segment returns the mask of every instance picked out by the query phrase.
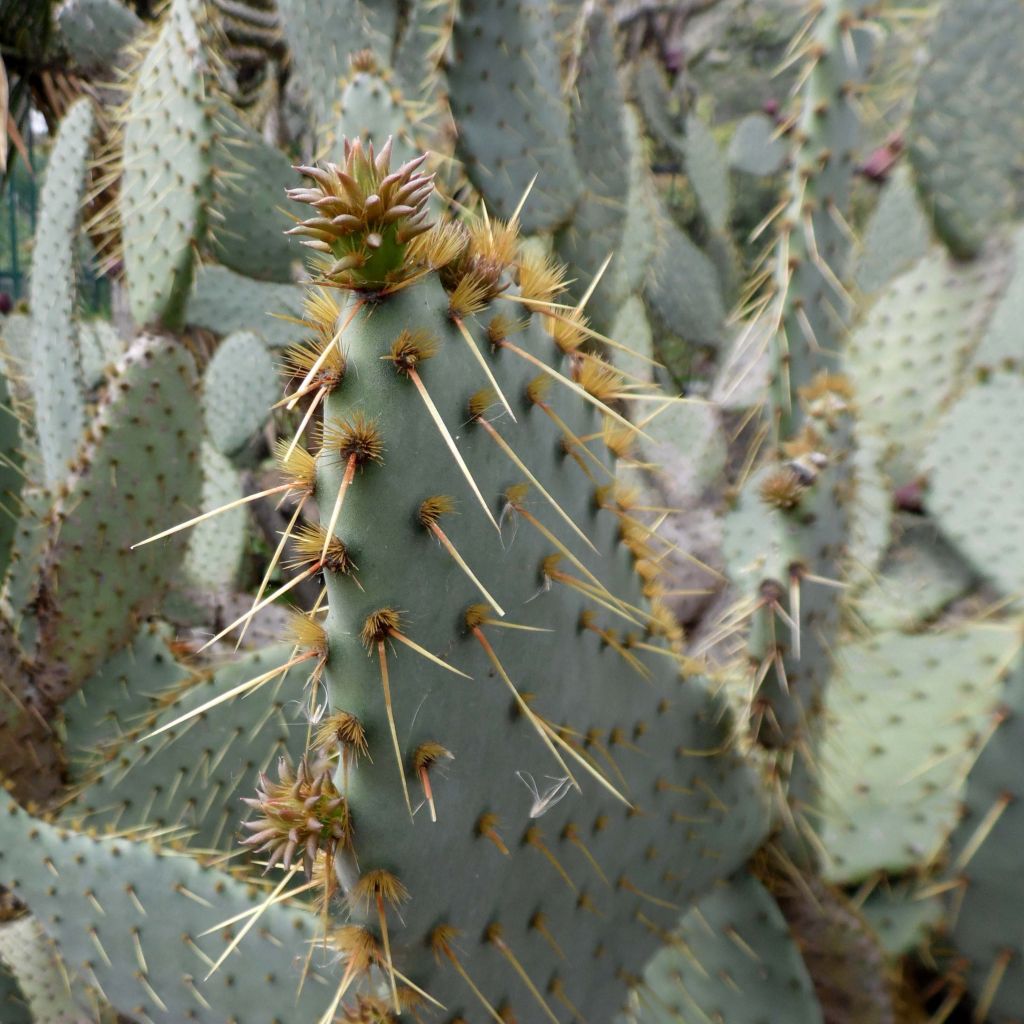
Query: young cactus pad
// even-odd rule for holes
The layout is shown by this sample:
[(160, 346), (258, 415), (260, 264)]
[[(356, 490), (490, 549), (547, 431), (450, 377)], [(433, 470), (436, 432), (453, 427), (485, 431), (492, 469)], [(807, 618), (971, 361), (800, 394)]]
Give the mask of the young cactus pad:
[(393, 203), (417, 168), (389, 171), (388, 152), (349, 143), (344, 166), (303, 169), (314, 185), (291, 194), (340, 223), (310, 223), (322, 277), (310, 290), (305, 316), (313, 334), (288, 356), (295, 404), (318, 403), (306, 421), (315, 453), (315, 494), (322, 524), (298, 530), (293, 564), (301, 576), (324, 573), (327, 601), (295, 635), (330, 697), (315, 746), (338, 759), (332, 786), (302, 768), (313, 802), (302, 824), (277, 783), (262, 782), (257, 811), (263, 847), (298, 863), (318, 845), (332, 851), (352, 922), (327, 937), (349, 960), (335, 996), (347, 1004), (372, 983), (392, 1003), (418, 998), (406, 978), (458, 1015), (495, 1018), (506, 1005), (521, 1020), (602, 1014), (624, 999), (626, 984), (688, 901), (741, 864), (763, 835), (764, 810), (748, 768), (733, 751), (731, 719), (702, 679), (680, 674), (677, 627), (657, 604), (656, 559), (664, 547), (627, 490), (617, 486), (603, 439), (622, 453), (636, 432), (617, 410), (625, 385), (604, 362), (578, 354), (583, 318), (547, 303), (560, 291), (558, 269), (519, 253), (515, 226), (486, 220), (421, 228), (425, 197)]

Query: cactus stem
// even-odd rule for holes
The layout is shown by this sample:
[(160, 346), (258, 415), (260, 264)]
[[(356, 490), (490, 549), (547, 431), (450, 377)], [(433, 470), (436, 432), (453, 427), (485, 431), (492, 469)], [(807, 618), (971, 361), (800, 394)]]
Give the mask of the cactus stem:
[(559, 1024), (557, 1016), (551, 1010), (543, 996), (502, 936), (500, 926), (496, 923), (490, 926), (487, 931), (487, 938), (509, 962), (542, 1009), (546, 1016), (555, 1024)]

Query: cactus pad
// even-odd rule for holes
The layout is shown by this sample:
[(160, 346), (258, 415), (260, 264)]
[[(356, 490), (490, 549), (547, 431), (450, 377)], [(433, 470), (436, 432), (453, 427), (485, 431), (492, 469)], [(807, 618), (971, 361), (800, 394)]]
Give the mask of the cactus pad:
[[(38, 923), (30, 914), (11, 921), (0, 921), (0, 964), (5, 965), (15, 977), (34, 1024), (73, 1024), (85, 1018), (85, 1007), (76, 1004), (70, 989), (68, 977), (56, 954), (52, 943)], [(8, 1020), (5, 1013), (0, 1019)]]
[(294, 326), (274, 315), (297, 317), (301, 314), (301, 291), (298, 286), (256, 281), (213, 263), (197, 269), (195, 282), (188, 304), (186, 321), (225, 336), (236, 331), (254, 331), (272, 347), (286, 346), (294, 335)]
[(949, 632), (915, 636), (888, 633), (839, 650), (840, 675), (829, 691), (828, 712), (832, 720), (823, 751), (823, 841), (830, 855), (827, 875), (835, 881), (855, 882), (881, 869), (895, 874), (929, 862), (955, 824), (962, 780), (973, 756), (972, 750), (999, 698), (999, 685), (1020, 641), (1013, 631), (1004, 627), (966, 626)]
[[(43, 686), (51, 698), (70, 694), (111, 654), (130, 640), (135, 631), (133, 617), (144, 613), (161, 594), (161, 581), (169, 581), (177, 569), (180, 548), (178, 543), (132, 551), (129, 546), (186, 517), (197, 501), (200, 484), (198, 457), (199, 416), (188, 354), (165, 339), (143, 336), (132, 345), (107, 389), (91, 434), (59, 502), (42, 563), (42, 586), (38, 604), (40, 654), (48, 661)], [(135, 537), (122, 524), (133, 526)]]
[[(534, 178), (538, 178), (521, 218), (524, 231), (531, 233), (552, 229), (566, 223), (580, 195), (579, 174), (573, 155), (568, 110), (562, 99), (558, 49), (551, 5), (543, 0), (504, 3), (497, 0), (465, 0), (460, 6), (453, 33), (453, 56), (447, 70), (452, 112), (460, 128), (457, 147), (472, 181), (494, 214), (509, 219)], [(504, 56), (499, 62), (493, 58), (497, 52)]]
[(82, 97), (69, 111), (59, 130), (41, 198), (30, 285), (30, 299), (33, 312), (31, 336), (26, 368), (33, 399), (36, 433), (42, 460), (42, 482), (54, 490), (62, 481), (77, 450), (86, 425), (81, 365), (75, 320), (77, 300), (74, 241), (78, 235), (79, 206), (84, 188), (89, 147), (94, 121), (91, 101)]
[(921, 473), (923, 452), (936, 427), (939, 411), (954, 397), (963, 380), (963, 372), (1005, 278), (1006, 260), (1002, 252), (969, 264), (957, 264), (941, 251), (933, 251), (884, 290), (852, 333), (848, 349), (848, 370), (853, 380), (863, 421), (891, 443), (884, 465), (897, 487), (912, 481)]
[[(159, 34), (138, 68), (127, 111), (123, 145), (124, 163), (120, 194), (120, 217), (131, 314), (140, 325), (161, 322), (171, 327), (180, 325), (194, 270), (194, 250), (206, 234), (206, 209), (210, 196), (215, 113), (207, 93), (205, 37), (209, 30), (208, 13), (202, 0), (172, 0)], [(174, 152), (174, 161), (167, 159), (167, 152)]]
[[(925, 503), (946, 534), (979, 572), (1010, 596), (1019, 597), (1024, 590), (1024, 554), (1020, 549), (1024, 532), (1024, 448), (1013, 440), (1024, 401), (1024, 376), (1003, 372), (972, 388), (957, 401), (942, 420), (927, 451), (926, 462), (929, 472), (929, 487)], [(1009, 444), (999, 444), (999, 439), (1011, 440)]]

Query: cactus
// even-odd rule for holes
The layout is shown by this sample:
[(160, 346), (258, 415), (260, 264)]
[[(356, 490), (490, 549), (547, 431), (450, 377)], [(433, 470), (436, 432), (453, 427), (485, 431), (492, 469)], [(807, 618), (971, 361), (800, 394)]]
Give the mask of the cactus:
[[(1013, 416), (1019, 394), (1020, 235), (994, 231), (1016, 136), (1010, 85), (989, 110), (978, 83), (999, 81), (1018, 11), (941, 10), (915, 93), (887, 68), (862, 99), (875, 8), (862, 0), (816, 2), (785, 57), (794, 115), (759, 114), (757, 88), (694, 94), (705, 15), (681, 26), (685, 66), (670, 84), (652, 56), (622, 58), (618, 36), (636, 25), (614, 7), (492, 0), (328, 5), (310, 0), (172, 0), (155, 25), (112, 0), (71, 0), (43, 51), (51, 67), (66, 54), (86, 89), (56, 134), (34, 251), (31, 314), (3, 320), (0, 499), (18, 521), (0, 528), (0, 772), (17, 799), (0, 816), (0, 990), (16, 1019), (265, 1020), (537, 1020), (894, 1020), (893, 976), (915, 982), (953, 950), (951, 1007), (960, 963), (977, 1019), (1014, 1020), (1021, 972), (1006, 952), (1019, 887), (1012, 873), (1018, 574)], [(114, 274), (118, 328), (80, 317), (74, 270), (82, 199), (87, 233)], [(745, 230), (778, 205), (768, 295)], [(907, 32), (886, 43), (886, 65), (906, 65)], [(893, 128), (909, 109), (907, 168)], [(887, 142), (860, 165), (859, 136)], [(120, 74), (127, 99), (115, 108), (107, 82)], [(959, 258), (951, 262), (931, 240), (931, 222)], [(653, 381), (685, 387), (685, 402), (658, 391)], [(294, 235), (315, 254), (303, 273)]]

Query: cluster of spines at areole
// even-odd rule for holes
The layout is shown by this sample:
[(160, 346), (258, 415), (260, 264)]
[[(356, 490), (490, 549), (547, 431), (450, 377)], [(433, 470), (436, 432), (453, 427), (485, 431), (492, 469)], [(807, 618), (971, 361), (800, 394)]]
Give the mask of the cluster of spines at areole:
[[(430, 770), (452, 755), (441, 743), (422, 743), (407, 754), (400, 745), (392, 711), (387, 650), (397, 642), (442, 669), (466, 675), (410, 636), (399, 608), (381, 607), (366, 617), (360, 635), (367, 654), (379, 662), (381, 692), (390, 725), (391, 751), (372, 752), (360, 718), (342, 708), (316, 707), (330, 653), (324, 625), (329, 576), (346, 575), (359, 587), (360, 570), (336, 532), (349, 493), (370, 466), (386, 470), (387, 448), (373, 416), (357, 409), (339, 420), (326, 414), (326, 401), (348, 372), (344, 335), (351, 324), (430, 275), (437, 275), (447, 294), (447, 315), (480, 373), (480, 388), (467, 402), (467, 418), (483, 428), (526, 480), (504, 493), (505, 507), (539, 531), (552, 549), (542, 568), (545, 585), (563, 585), (631, 624), (625, 632), (599, 625), (591, 613), (580, 615), (579, 630), (593, 632), (621, 658), (625, 671), (648, 676), (638, 652), (662, 654), (683, 666), (682, 629), (660, 597), (664, 544), (642, 517), (639, 493), (619, 481), (589, 445), (602, 443), (613, 458), (631, 462), (641, 429), (625, 413), (632, 398), (673, 402), (647, 384), (632, 383), (595, 349), (622, 347), (590, 328), (582, 306), (559, 303), (565, 284), (564, 270), (554, 260), (520, 243), (517, 212), (507, 223), (488, 216), (486, 210), (462, 220), (428, 218), (434, 177), (423, 172), (424, 155), (391, 171), (391, 140), (376, 153), (372, 143), (344, 140), (343, 163), (294, 168), (311, 183), (289, 190), (289, 198), (311, 209), (291, 230), (313, 254), (303, 317), (294, 323), (306, 333), (284, 355), (285, 395), (277, 406), (296, 411), (299, 426), (291, 438), (278, 441), (274, 455), (284, 482), (156, 534), (145, 544), (255, 498), (277, 495), (295, 505), (249, 611), (221, 630), (206, 646), (247, 628), (254, 614), (288, 593), (303, 579), (322, 576), (325, 584), (311, 610), (291, 613), (288, 640), (294, 648), (286, 663), (234, 687), (156, 730), (163, 733), (225, 701), (247, 695), (291, 670), (305, 670), (311, 720), (306, 755), (296, 767), (281, 761), (277, 781), (261, 773), (244, 842), (271, 868), (304, 868), (322, 911), (324, 942), (345, 958), (344, 973), (322, 1022), (330, 1022), (352, 987), (376, 970), (387, 979), (387, 1000), (353, 990), (357, 1010), (378, 1008), (384, 1014), (436, 1001), (401, 972), (392, 957), (388, 920), (410, 896), (401, 879), (383, 868), (349, 873), (344, 898), (378, 924), (331, 924), (329, 906), (340, 890), (339, 860), (357, 864), (358, 829), (346, 799), (351, 776), (363, 758), (393, 756), (409, 815), (414, 813), (408, 783), (418, 784), (432, 821), (437, 821)], [(537, 370), (527, 389), (527, 400), (549, 419), (565, 452), (593, 493), (594, 508), (613, 513), (648, 602), (642, 609), (615, 596), (526, 505), (527, 492), (550, 507), (576, 540), (597, 549), (483, 414), (499, 405), (514, 423), (515, 414), (490, 365), (488, 351), (509, 350)], [(454, 500), (442, 493), (423, 500), (416, 516), (479, 591), (479, 601), (465, 609), (464, 631), (478, 642), (524, 716), (569, 779), (581, 770), (627, 805), (614, 773), (601, 768), (570, 729), (545, 720), (513, 683), (482, 629), (506, 616), (444, 528)], [(420, 370), (436, 352), (439, 341), (412, 323), (393, 338), (380, 358), (414, 385), (478, 508), (496, 528), (495, 545), (502, 531), (433, 402)], [(586, 438), (576, 435), (550, 402), (553, 388), (564, 388), (602, 413), (604, 429)], [(453, 967), (494, 1020), (503, 1020), (459, 960), (456, 929), (441, 922), (430, 936), (436, 961)], [(569, 358), (567, 375), (515, 343), (515, 334), (532, 314), (540, 317), (552, 341), (553, 356)], [(485, 938), (508, 961), (552, 1020), (544, 995), (526, 974), (494, 924)], [(478, 341), (468, 327), (468, 319), (501, 298), (509, 309), (494, 315)], [(317, 481), (326, 459), (344, 468), (340, 483), (326, 501)], [(508, 854), (494, 821), (483, 815), (477, 833)], [(269, 585), (279, 565), (294, 574), (274, 590)], [(316, 497), (320, 522), (299, 522)], [(534, 828), (536, 846), (565, 875)]]

